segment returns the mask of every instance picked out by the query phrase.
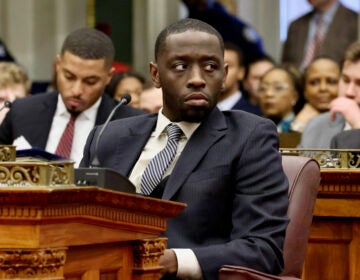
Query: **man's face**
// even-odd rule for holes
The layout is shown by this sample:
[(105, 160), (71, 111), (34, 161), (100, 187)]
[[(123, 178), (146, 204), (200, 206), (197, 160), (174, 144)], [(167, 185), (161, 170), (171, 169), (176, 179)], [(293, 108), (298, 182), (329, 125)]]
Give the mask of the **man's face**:
[(156, 87), (162, 88), (163, 94), (163, 113), (173, 122), (179, 121), (198, 122), (204, 119), (212, 110), (216, 105), (218, 97), (223, 87), (227, 72), (227, 66), (224, 65), (224, 60), (219, 41), (216, 36), (203, 32), (190, 30), (182, 33), (169, 35), (163, 45), (156, 64), (150, 63), (150, 70), (152, 78)]
[(249, 66), (248, 74), (245, 80), (244, 81), (244, 86), (251, 96), (257, 100), (258, 100), (258, 90), (262, 76), (274, 66), (271, 62), (267, 61), (259, 61)]
[(56, 63), (57, 86), (67, 110), (71, 113), (81, 113), (93, 105), (102, 95), (105, 87), (111, 79), (112, 75), (113, 69), (105, 69), (105, 59), (83, 59), (67, 51), (62, 56), (58, 55)]
[(239, 58), (237, 52), (233, 50), (225, 50), (224, 56), (224, 60), (227, 65), (228, 65), (228, 72), (227, 77), (225, 83), (225, 87), (222, 93), (226, 96), (225, 97), (229, 96), (238, 90), (239, 86), (239, 81), (241, 78), (243, 69), (239, 63)]
[(360, 61), (355, 62), (345, 61), (343, 65), (343, 67), (339, 82), (339, 96), (344, 97), (355, 100), (360, 106)]

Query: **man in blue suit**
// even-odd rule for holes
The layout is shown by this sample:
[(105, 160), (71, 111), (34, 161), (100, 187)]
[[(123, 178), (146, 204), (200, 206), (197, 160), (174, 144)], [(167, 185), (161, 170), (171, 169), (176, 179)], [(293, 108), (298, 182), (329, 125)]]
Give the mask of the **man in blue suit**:
[[(269, 120), (241, 111), (228, 111), (222, 112), (216, 108), (217, 100), (224, 84), (228, 68), (224, 61), (224, 46), (220, 34), (208, 24), (195, 19), (184, 19), (167, 27), (159, 34), (155, 46), (155, 62), (150, 64), (150, 73), (155, 86), (163, 90), (163, 107), (158, 114), (139, 116), (111, 122), (98, 142), (97, 156), (101, 166), (112, 168), (129, 178), (135, 185), (138, 193), (143, 193), (144, 171), (158, 152), (164, 148), (168, 140), (164, 131), (170, 124), (180, 127), (181, 135), (174, 160), (166, 170), (162, 181), (158, 184), (150, 195), (165, 199), (187, 203), (187, 208), (176, 217), (170, 220), (165, 235), (168, 239), (168, 248), (160, 260), (163, 275), (183, 279), (218, 279), (218, 271), (223, 264), (243, 265), (273, 274), (279, 274), (283, 268), (282, 248), (288, 219), (286, 215), (288, 203), (288, 183), (282, 168), (280, 155), (278, 151), (278, 138), (275, 125)], [(88, 166), (94, 157), (96, 141), (99, 130), (99, 126), (89, 134), (81, 166)]]

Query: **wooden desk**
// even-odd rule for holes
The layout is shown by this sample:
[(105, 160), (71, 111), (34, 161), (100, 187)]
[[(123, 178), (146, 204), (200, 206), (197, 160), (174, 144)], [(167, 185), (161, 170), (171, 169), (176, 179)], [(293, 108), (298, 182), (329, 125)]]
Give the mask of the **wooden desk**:
[(179, 203), (135, 195), (111, 191), (94, 187), (79, 188), (70, 187), (62, 189), (37, 189), (30, 190), (20, 189), (10, 190), (5, 188), (0, 190), (0, 279), (12, 278), (21, 279), (68, 279), (72, 280), (79, 279), (86, 280), (109, 279), (159, 279), (159, 258), (166, 247), (166, 238), (158, 238), (166, 229), (167, 220), (177, 215), (187, 205)]
[(315, 206), (313, 221), (310, 232), (309, 242), (304, 266), (303, 279), (308, 280), (356, 280), (360, 279), (360, 169), (347, 169), (343, 170), (339, 169), (323, 169), (321, 172), (321, 184)]

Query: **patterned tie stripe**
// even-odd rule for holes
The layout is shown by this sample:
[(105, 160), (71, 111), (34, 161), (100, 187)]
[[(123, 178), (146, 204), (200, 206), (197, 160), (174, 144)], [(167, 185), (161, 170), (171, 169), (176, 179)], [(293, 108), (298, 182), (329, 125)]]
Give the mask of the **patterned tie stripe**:
[(306, 52), (302, 65), (302, 69), (305, 69), (311, 62), (320, 52), (324, 35), (324, 22), (323, 18), (319, 17), (316, 21), (316, 30), (315, 35)]
[(74, 131), (74, 124), (76, 119), (76, 115), (71, 115), (69, 122), (68, 122), (59, 142), (57, 149), (56, 148), (55, 154), (56, 154), (65, 158), (70, 158), (71, 151), (73, 139)]
[(149, 196), (152, 192), (161, 181), (163, 176), (167, 169), (169, 167), (175, 156), (179, 140), (182, 133), (181, 129), (175, 124), (171, 124), (167, 126), (166, 131), (168, 138), (167, 143), (164, 149), (159, 152), (150, 162), (146, 168), (142, 176), (141, 181), (141, 189), (142, 193)]

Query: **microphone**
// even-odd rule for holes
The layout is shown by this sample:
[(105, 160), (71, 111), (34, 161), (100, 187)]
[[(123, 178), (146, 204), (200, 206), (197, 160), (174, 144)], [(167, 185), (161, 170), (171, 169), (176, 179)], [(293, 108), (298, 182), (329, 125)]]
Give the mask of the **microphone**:
[(135, 187), (128, 178), (113, 170), (109, 168), (103, 168), (99, 167), (100, 163), (98, 159), (98, 149), (99, 141), (104, 131), (107, 127), (113, 116), (118, 108), (129, 103), (131, 100), (131, 96), (128, 94), (124, 94), (119, 102), (113, 109), (106, 120), (99, 132), (95, 141), (94, 154), (93, 159), (92, 159), (88, 168), (76, 168), (74, 173), (75, 181), (76, 186), (96, 186), (117, 191), (129, 193), (136, 193), (136, 189)]
[(1, 111), (6, 108), (9, 108), (10, 109), (12, 105), (13, 104), (9, 101), (5, 101), (4, 104), (0, 109), (0, 111)]
[(111, 120), (117, 109), (123, 105), (127, 105), (131, 101), (131, 97), (129, 93), (128, 95), (127, 93), (123, 95), (119, 102), (113, 109), (106, 120), (101, 129), (96, 139), (94, 151), (94, 156), (92, 160), (91, 159), (90, 167), (99, 167), (100, 163), (98, 159), (98, 149), (99, 141), (104, 131), (108, 125), (108, 124)]

